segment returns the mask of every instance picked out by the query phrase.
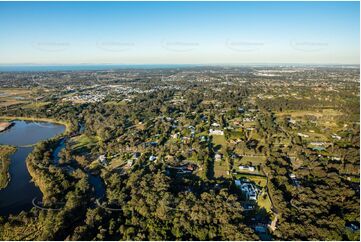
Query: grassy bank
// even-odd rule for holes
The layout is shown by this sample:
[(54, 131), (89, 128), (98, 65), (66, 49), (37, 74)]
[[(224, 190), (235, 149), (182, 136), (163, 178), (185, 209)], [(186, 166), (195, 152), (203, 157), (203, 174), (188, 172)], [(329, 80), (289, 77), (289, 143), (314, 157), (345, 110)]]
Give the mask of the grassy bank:
[(10, 180), (9, 168), (10, 164), (10, 155), (13, 154), (16, 150), (16, 148), (12, 146), (4, 145), (0, 145), (0, 189), (1, 189), (5, 188), (8, 184)]

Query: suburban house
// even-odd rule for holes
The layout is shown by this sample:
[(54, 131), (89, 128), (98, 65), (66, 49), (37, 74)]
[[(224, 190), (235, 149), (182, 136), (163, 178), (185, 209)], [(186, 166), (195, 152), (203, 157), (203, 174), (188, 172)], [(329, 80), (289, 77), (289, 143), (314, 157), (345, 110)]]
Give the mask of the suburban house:
[(150, 161), (154, 161), (154, 163), (157, 159), (157, 157), (152, 155), (149, 157), (149, 159)]
[(168, 166), (168, 169), (172, 169), (176, 171), (177, 174), (189, 174), (197, 170), (198, 166), (195, 164), (191, 163), (187, 163), (185, 164), (184, 164), (180, 166), (176, 166), (174, 167)]
[(247, 166), (241, 165), (239, 166), (239, 170), (244, 170), (253, 172), (254, 170), (255, 172), (255, 167), (251, 166), (249, 166), (245, 165)]
[(247, 200), (256, 201), (258, 196), (258, 192), (259, 192), (257, 187), (252, 183), (248, 181), (242, 180), (235, 180), (235, 185), (240, 188), (243, 193), (246, 196)]
[(216, 154), (215, 155), (215, 159), (216, 161), (220, 161), (222, 159), (222, 155), (218, 153)]
[(297, 178), (295, 174), (291, 173), (292, 174), (289, 174), (290, 179), (291, 179), (294, 186), (299, 187), (300, 186), (300, 182)]
[(180, 134), (179, 132), (176, 133), (171, 135), (172, 138), (175, 139), (179, 138)]
[(133, 155), (133, 159), (138, 159), (140, 157), (141, 153), (139, 152), (134, 152)]
[(296, 124), (296, 121), (291, 118), (289, 118), (288, 121), (288, 123), (292, 124)]
[(201, 136), (200, 138), (200, 142), (206, 142), (207, 141), (207, 137), (205, 136)]
[(128, 168), (132, 167), (133, 163), (133, 160), (129, 159), (128, 161), (127, 159), (127, 164), (126, 164)]
[(296, 134), (301, 137), (308, 138), (310, 136), (305, 134), (300, 133)]
[(105, 155), (100, 155), (98, 158), (98, 159), (102, 165), (107, 165), (107, 160)]
[(224, 135), (224, 131), (222, 130), (216, 130), (210, 129), (209, 132), (210, 135)]
[(211, 126), (216, 127), (220, 127), (220, 124), (219, 124), (215, 122), (211, 124), (213, 125)]
[(341, 140), (341, 137), (336, 134), (332, 134), (331, 137), (334, 139)]

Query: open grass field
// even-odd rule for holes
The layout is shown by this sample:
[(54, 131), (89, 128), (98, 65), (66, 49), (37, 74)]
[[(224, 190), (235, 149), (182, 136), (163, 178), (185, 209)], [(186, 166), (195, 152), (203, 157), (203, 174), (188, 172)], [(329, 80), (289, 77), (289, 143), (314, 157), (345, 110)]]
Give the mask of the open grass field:
[(239, 162), (239, 165), (251, 165), (255, 166), (263, 164), (266, 162), (266, 156), (252, 157), (245, 156), (237, 162)]
[(0, 107), (5, 107), (14, 105), (18, 104), (29, 103), (29, 101), (33, 99), (33, 91), (28, 89), (18, 88), (1, 88), (0, 91)]
[(244, 138), (244, 132), (243, 134), (242, 129), (233, 129), (235, 130), (226, 131), (229, 137), (229, 139), (237, 139)]
[(33, 109), (40, 108), (47, 105), (51, 103), (52, 102), (32, 102), (28, 104), (21, 106), (24, 108)]
[(337, 110), (333, 109), (319, 109), (321, 110), (313, 111), (307, 111), (293, 110), (281, 112), (276, 112), (276, 117), (281, 118), (288, 116), (297, 121), (306, 121), (308, 116), (309, 117), (315, 117), (317, 120), (318, 125), (319, 125), (326, 128), (335, 129), (338, 127), (338, 120), (343, 114), (343, 113)]
[(34, 92), (33, 91), (28, 89), (22, 88), (1, 88), (0, 91), (0, 97), (20, 96), (25, 97), (30, 97), (30, 94)]
[(0, 107), (8, 107), (13, 105), (22, 104), (26, 104), (30, 103), (28, 101), (18, 100), (10, 99), (0, 98)]
[[(311, 132), (302, 132), (302, 134), (305, 134), (309, 136), (308, 138), (303, 137), (302, 139), (308, 141), (306, 140), (311, 141), (324, 141), (326, 142), (330, 140), (330, 136), (327, 136), (326, 134)], [(293, 134), (296, 136), (297, 134), (298, 133)]]
[(221, 161), (214, 161), (214, 177), (227, 177), (230, 175), (227, 175), (228, 167), (227, 161), (223, 160), (219, 160)]
[[(280, 112), (275, 115), (280, 119), (283, 119), (286, 115), (290, 115), (293, 120), (297, 121), (297, 125), (302, 128), (297, 131), (310, 136), (307, 138), (302, 138), (303, 140), (308, 141), (318, 141), (327, 142), (332, 141), (331, 134), (334, 133), (338, 133), (343, 128), (343, 124), (339, 122), (342, 117), (343, 113), (337, 110), (331, 109), (321, 109), (317, 111), (294, 111)], [(310, 116), (316, 118), (314, 123), (310, 127), (308, 123)], [(295, 132), (294, 136), (297, 136), (297, 132)]]
[(226, 151), (227, 143), (226, 139), (225, 139), (224, 135), (212, 135), (212, 141), (215, 147), (220, 148), (220, 152), (223, 153)]
[(282, 116), (290, 116), (295, 119), (301, 119), (306, 116), (314, 116), (318, 118), (326, 117), (330, 117), (339, 116), (343, 114), (343, 113), (337, 110), (333, 109), (322, 109), (318, 111), (312, 111), (306, 110), (308, 111), (300, 110), (290, 110), (282, 112), (277, 112), (276, 115), (277, 117)]
[(271, 212), (272, 204), (269, 197), (267, 193), (263, 190), (259, 197), (257, 201), (259, 206), (259, 207), (264, 208), (265, 208), (267, 212)]
[(110, 161), (108, 167), (107, 165), (107, 169), (108, 169), (112, 170), (124, 165), (125, 163), (126, 165), (126, 161), (123, 161), (125, 160), (121, 157), (119, 156), (115, 158), (114, 158)]
[(267, 183), (267, 178), (264, 176), (251, 174), (241, 173), (243, 174), (238, 174), (234, 176), (238, 179), (242, 178), (246, 178), (251, 181), (256, 182), (254, 183), (261, 187), (265, 187)]
[(85, 149), (87, 150), (92, 148), (99, 140), (96, 136), (91, 136), (91, 137), (84, 134), (82, 134), (82, 135), (71, 138), (71, 146), (72, 150), (76, 151), (80, 151)]
[(107, 105), (110, 105), (123, 106), (127, 104), (125, 101), (118, 101), (120, 102), (116, 101), (109, 101), (104, 103)]

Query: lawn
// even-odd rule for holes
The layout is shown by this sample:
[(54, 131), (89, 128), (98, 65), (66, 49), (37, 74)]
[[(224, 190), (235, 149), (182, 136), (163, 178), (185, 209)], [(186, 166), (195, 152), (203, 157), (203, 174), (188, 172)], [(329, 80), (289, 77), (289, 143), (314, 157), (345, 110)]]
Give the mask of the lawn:
[(24, 108), (33, 109), (40, 108), (51, 103), (52, 102), (34, 102), (21, 106)]
[(127, 104), (125, 101), (109, 101), (104, 104), (108, 105), (123, 106)]
[(227, 177), (228, 175), (227, 176), (228, 166), (227, 161), (226, 161), (222, 159), (223, 160), (218, 161), (214, 161), (214, 177)]
[(271, 212), (272, 205), (269, 197), (267, 193), (263, 190), (259, 197), (257, 202), (258, 202), (259, 207), (264, 208), (265, 208), (267, 212)]
[(238, 174), (234, 176), (238, 179), (242, 178), (246, 178), (251, 181), (256, 182), (254, 183), (261, 187), (265, 187), (267, 183), (267, 178), (264, 176), (252, 174), (248, 174), (242, 173), (243, 174)]
[(340, 116), (344, 114), (343, 113), (337, 110), (333, 109), (322, 109), (318, 110), (307, 111), (295, 110), (291, 110), (283, 112), (278, 112), (276, 115), (277, 117), (290, 116), (295, 120), (298, 121), (305, 121), (308, 119), (307, 116), (313, 116), (317, 118), (317, 122), (320, 127), (323, 127), (332, 129), (336, 129), (338, 126), (337, 121)]
[(235, 139), (244, 138), (244, 134), (241, 129), (233, 129), (235, 130), (226, 131), (226, 133), (228, 133), (230, 139)]
[(212, 140), (214, 145), (217, 146), (221, 146), (220, 152), (223, 153), (225, 152), (227, 144), (226, 140), (224, 136), (225, 135), (212, 135)]
[[(263, 164), (265, 164), (266, 160), (266, 158), (265, 156), (255, 157), (249, 157), (245, 156), (239, 160), (234, 162), (235, 165), (250, 165), (255, 166)], [(238, 169), (238, 166), (237, 167)]]
[(9, 106), (24, 103), (28, 103), (29, 101), (32, 97), (31, 96), (33, 92), (32, 90), (19, 88), (1, 88), (0, 91), (0, 107), (3, 106)]
[(25, 103), (27, 103), (27, 101), (23, 101), (19, 100), (8, 99), (0, 98), (0, 107), (8, 107), (14, 105)]
[(324, 116), (330, 117), (333, 116), (338, 116), (343, 114), (341, 112), (334, 109), (321, 109), (323, 110), (316, 111), (290, 110), (282, 112), (279, 112), (275, 115), (278, 116), (284, 116), (288, 115), (295, 119), (299, 118), (301, 119), (305, 116), (315, 116), (319, 118), (320, 118)]
[[(229, 166), (227, 161), (223, 159), (218, 161), (214, 161), (213, 168), (215, 178), (216, 177), (224, 177), (228, 176), (227, 173)], [(212, 135), (212, 141), (216, 151), (224, 155), (226, 153), (227, 143), (227, 142), (224, 135)]]
[(113, 159), (112, 159), (107, 167), (108, 168), (111, 170), (119, 167), (125, 164), (126, 163), (123, 159), (122, 157), (117, 157)]
[(72, 138), (71, 141), (72, 147), (71, 145), (72, 150), (79, 151), (86, 149), (90, 149), (100, 140), (95, 136), (88, 136), (84, 134)]

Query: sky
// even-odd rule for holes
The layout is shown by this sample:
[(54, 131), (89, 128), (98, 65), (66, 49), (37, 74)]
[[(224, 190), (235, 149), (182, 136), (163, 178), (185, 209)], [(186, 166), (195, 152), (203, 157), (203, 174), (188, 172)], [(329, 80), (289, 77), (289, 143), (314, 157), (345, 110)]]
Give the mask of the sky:
[(26, 64), (47, 65), (93, 64), (249, 64), (295, 63), (302, 64), (359, 64), (360, 54), (360, 9), (359, 2), (0, 2), (0, 65)]

